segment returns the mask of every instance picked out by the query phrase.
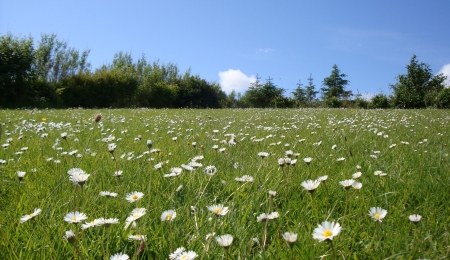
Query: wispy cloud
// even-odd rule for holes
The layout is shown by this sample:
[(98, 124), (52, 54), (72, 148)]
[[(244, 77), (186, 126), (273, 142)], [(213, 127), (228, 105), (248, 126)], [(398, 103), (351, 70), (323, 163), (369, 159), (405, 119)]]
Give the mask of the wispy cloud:
[(450, 87), (450, 62), (449, 64), (445, 64), (440, 70), (438, 73), (439, 74), (441, 73), (445, 76), (447, 76), (447, 78), (444, 83), (449, 87)]
[(274, 49), (268, 48), (258, 48), (260, 49), (256, 49), (256, 53), (262, 54), (266, 54), (274, 51)]
[(229, 93), (234, 90), (238, 93), (240, 92), (242, 93), (248, 89), (251, 83), (255, 81), (255, 80), (254, 76), (248, 76), (239, 70), (230, 69), (226, 71), (219, 72), (220, 82), (221, 87), (224, 92)]

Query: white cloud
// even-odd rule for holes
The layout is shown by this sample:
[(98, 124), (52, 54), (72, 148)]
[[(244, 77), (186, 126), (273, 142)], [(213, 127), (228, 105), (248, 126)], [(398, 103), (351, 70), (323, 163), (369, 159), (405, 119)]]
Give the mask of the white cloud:
[(445, 65), (440, 69), (441, 70), (437, 73), (439, 74), (441, 73), (445, 75), (443, 76), (447, 76), (447, 79), (444, 81), (445, 85), (450, 86), (450, 63)]
[(229, 93), (234, 90), (238, 93), (240, 92), (242, 94), (248, 89), (251, 83), (255, 81), (255, 78), (252, 76), (248, 76), (239, 70), (230, 69), (226, 71), (219, 72), (220, 82), (221, 87), (224, 92)]
[(375, 95), (372, 93), (367, 92), (363, 94), (362, 93), (361, 98), (367, 101), (371, 101), (372, 99)]

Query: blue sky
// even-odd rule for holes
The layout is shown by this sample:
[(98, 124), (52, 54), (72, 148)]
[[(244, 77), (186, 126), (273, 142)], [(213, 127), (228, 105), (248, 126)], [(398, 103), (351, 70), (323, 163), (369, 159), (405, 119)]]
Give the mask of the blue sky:
[(41, 34), (57, 33), (58, 39), (68, 42), (69, 46), (80, 50), (91, 49), (89, 59), (93, 69), (112, 62), (114, 55), (120, 51), (131, 53), (135, 61), (144, 53), (148, 62), (158, 60), (162, 63), (175, 63), (183, 73), (190, 68), (192, 72), (207, 80), (221, 83), (222, 89), (227, 92), (233, 90), (244, 93), (257, 73), (263, 81), (270, 77), (277, 86), (286, 90), (285, 95), (289, 96), (299, 81), (306, 85), (308, 76), (312, 74), (316, 88), (320, 88), (324, 78), (330, 75), (333, 65), (337, 64), (342, 73), (348, 74), (349, 89), (367, 96), (379, 93), (390, 94), (389, 83), (396, 83), (396, 75), (407, 73), (405, 68), (414, 53), (419, 61), (427, 63), (435, 74), (441, 71), (450, 76), (450, 26), (447, 18), (450, 13), (450, 0), (421, 1), (417, 0), (377, 1), (350, 0), (334, 1), (313, 1), (213, 0), (117, 1), (113, 0), (77, 1), (13, 1), (0, 2), (0, 34), (10, 33), (20, 37), (32, 35), (38, 41)]

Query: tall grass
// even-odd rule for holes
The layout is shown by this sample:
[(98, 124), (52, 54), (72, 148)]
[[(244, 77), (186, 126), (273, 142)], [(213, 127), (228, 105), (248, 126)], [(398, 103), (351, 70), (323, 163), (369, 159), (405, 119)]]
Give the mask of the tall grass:
[[(131, 259), (167, 259), (176, 248), (182, 247), (196, 252), (199, 259), (225, 259), (225, 252), (214, 238), (228, 233), (234, 237), (233, 242), (227, 251), (229, 259), (312, 259), (325, 255), (332, 260), (333, 253), (329, 244), (312, 239), (312, 232), (324, 220), (338, 222), (344, 230), (332, 240), (338, 259), (442, 259), (449, 256), (450, 191), (449, 130), (450, 110), (331, 110), (327, 109), (275, 110), (151, 110), (145, 109), (123, 110), (81, 110), (3, 110), (0, 114), (2, 129), (0, 153), (0, 211), (0, 259), (108, 259), (117, 252), (127, 253)], [(64, 222), (64, 215), (75, 210), (86, 214), (89, 222), (99, 218), (117, 218), (120, 222), (109, 227), (99, 226), (82, 230), (81, 225)], [(86, 185), (77, 188), (69, 180), (67, 171), (77, 166), (90, 175)], [(172, 167), (180, 167), (202, 154), (201, 166), (193, 171), (184, 170), (177, 177), (164, 177)], [(126, 219), (133, 209), (141, 207), (148, 211), (133, 228), (124, 229)], [(357, 181), (362, 183), (362, 189), (344, 189), (338, 182), (352, 178), (352, 174), (359, 171), (363, 174)], [(311, 194), (304, 190), (300, 183), (325, 175), (329, 177)], [(370, 207), (381, 207), (389, 212), (383, 222), (375, 222), (368, 214)], [(299, 161), (294, 165), (279, 167), (278, 158), (284, 158), (287, 150), (291, 150)], [(231, 210), (225, 216), (217, 216), (206, 207), (220, 203)], [(289, 230), (299, 236), (291, 249), (281, 235)], [(132, 203), (124, 199), (127, 194), (135, 191), (143, 192), (145, 197)], [(279, 218), (258, 222), (257, 218), (261, 213), (279, 212)], [(171, 222), (161, 221), (161, 213), (167, 210), (176, 210), (176, 216)], [(62, 238), (69, 229), (76, 233), (76, 248)], [(42, 209), (41, 214), (21, 224), (19, 218), (33, 212), (36, 207)], [(202, 171), (208, 165), (216, 166), (218, 172), (211, 177)], [(145, 243), (127, 239), (130, 234), (146, 235)], [(119, 193), (117, 197), (99, 197), (101, 190)], [(412, 223), (408, 218), (412, 213), (424, 216), (420, 222)], [(241, 182), (234, 180), (244, 175), (253, 176), (254, 182)], [(108, 143), (115, 143), (114, 160), (108, 149)], [(26, 171), (25, 177), (19, 182), (16, 171)], [(101, 112), (104, 118), (98, 123), (94, 123), (94, 117)], [(118, 169), (123, 171), (120, 181), (113, 175)], [(154, 152), (149, 151), (146, 140), (152, 140)], [(271, 153), (267, 158), (258, 157), (259, 152)], [(314, 158), (309, 165), (302, 160), (307, 157)], [(377, 170), (382, 171), (386, 176), (374, 175)], [(271, 201), (269, 190), (276, 191)], [(161, 162), (163, 166), (160, 170), (154, 167)], [(66, 139), (60, 137), (65, 131), (68, 135)], [(212, 148), (225, 148), (224, 153)], [(236, 145), (227, 145), (232, 138)]]

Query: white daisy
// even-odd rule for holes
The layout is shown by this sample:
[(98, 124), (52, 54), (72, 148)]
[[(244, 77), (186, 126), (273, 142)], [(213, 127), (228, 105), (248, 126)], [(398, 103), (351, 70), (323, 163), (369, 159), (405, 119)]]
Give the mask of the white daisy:
[(223, 216), (227, 214), (229, 211), (228, 207), (224, 207), (224, 205), (220, 204), (216, 204), (218, 205), (212, 205), (207, 207), (209, 211), (210, 211), (219, 216)]
[(40, 214), (42, 210), (40, 208), (36, 208), (35, 210), (34, 208), (34, 212), (28, 215), (25, 215), (21, 217), (20, 222), (21, 223), (23, 223), (29, 220), (34, 218), (36, 216)]
[(176, 212), (173, 210), (166, 210), (168, 211), (164, 211), (161, 215), (161, 221), (169, 221), (169, 222), (173, 221), (173, 220), (176, 216)]
[(144, 235), (138, 234), (134, 234), (136, 235), (130, 235), (128, 236), (128, 240), (135, 241), (146, 241), (146, 236)]
[(269, 219), (269, 220), (274, 219), (279, 217), (279, 213), (277, 212), (273, 212), (269, 214), (264, 213), (260, 214), (257, 218), (257, 222), (261, 222), (261, 221)]
[(247, 175), (243, 175), (243, 176), (239, 178), (235, 178), (236, 181), (245, 182), (253, 182), (254, 180), (252, 176)]
[(69, 212), (69, 213), (65, 215), (64, 220), (69, 223), (75, 223), (73, 224), (79, 223), (87, 219), (87, 216), (83, 213), (77, 211), (75, 212)]
[(102, 191), (98, 194), (101, 196), (110, 197), (115, 197), (119, 194), (112, 192), (106, 191)]
[(370, 216), (376, 221), (382, 222), (382, 218), (383, 220), (387, 214), (387, 210), (383, 209), (380, 207), (371, 207), (369, 211), (369, 216)]
[(356, 180), (350, 179), (348, 180), (341, 181), (338, 183), (346, 189), (349, 189), (355, 181)]
[(26, 173), (27, 172), (21, 171), (17, 171), (17, 175), (20, 181), (23, 179)]
[(269, 156), (269, 153), (265, 152), (260, 152), (259, 151), (258, 156), (264, 158)]
[(132, 203), (142, 198), (143, 198), (144, 194), (144, 193), (136, 191), (133, 192), (126, 195), (126, 200), (130, 202), (131, 203)]
[(408, 217), (410, 221), (415, 223), (419, 222), (422, 218), (422, 216), (417, 214), (412, 214), (414, 215), (409, 215), (409, 217)]
[(298, 235), (296, 233), (290, 232), (285, 232), (282, 236), (285, 241), (290, 245), (292, 246), (295, 242), (296, 242), (297, 238)]
[(205, 168), (204, 170), (205, 174), (206, 174), (211, 176), (216, 174), (217, 170), (218, 169), (214, 166), (210, 165), (206, 167)]
[(90, 174), (83, 173), (79, 172), (74, 172), (73, 174), (69, 176), (69, 180), (74, 184), (82, 187), (87, 181)]
[(219, 245), (225, 248), (227, 248), (232, 244), (233, 240), (233, 236), (229, 234), (227, 234), (220, 236), (216, 237), (216, 240)]
[(193, 251), (186, 251), (188, 252), (184, 252), (179, 255), (176, 259), (177, 260), (190, 260), (194, 259), (199, 256)]
[(75, 233), (71, 230), (65, 232), (65, 237), (64, 235), (63, 239), (72, 244), (75, 242), (76, 238)]
[(322, 242), (326, 240), (331, 240), (340, 233), (342, 229), (339, 223), (324, 221), (318, 227), (314, 229), (313, 235), (314, 236), (312, 237), (320, 242)]
[(362, 183), (358, 182), (354, 182), (352, 185), (352, 186), (354, 189), (358, 189), (358, 190), (362, 188)]
[(313, 192), (319, 186), (321, 182), (317, 180), (306, 180), (301, 183), (301, 185), (306, 191)]
[(361, 172), (357, 172), (353, 174), (352, 177), (354, 179), (360, 178), (362, 175), (362, 173)]
[(126, 260), (130, 259), (128, 255), (124, 253), (117, 253), (113, 255), (110, 258), (110, 260)]
[(317, 181), (321, 182), (325, 182), (328, 178), (328, 175), (323, 175), (325, 176), (321, 176), (317, 178)]
[(185, 252), (186, 249), (184, 247), (180, 247), (178, 248), (177, 248), (174, 252), (169, 255), (169, 259), (172, 260), (174, 260), (184, 252)]

